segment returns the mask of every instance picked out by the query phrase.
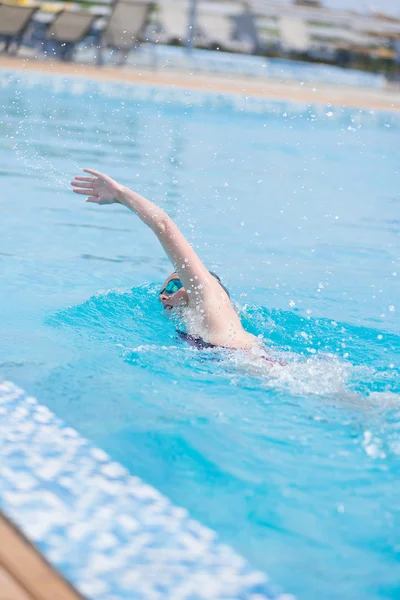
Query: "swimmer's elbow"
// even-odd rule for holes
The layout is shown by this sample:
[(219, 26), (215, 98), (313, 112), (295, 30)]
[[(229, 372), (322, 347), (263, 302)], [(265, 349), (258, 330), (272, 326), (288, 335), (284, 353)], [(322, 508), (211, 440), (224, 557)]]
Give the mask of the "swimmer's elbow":
[(159, 237), (163, 237), (167, 235), (168, 229), (168, 222), (171, 220), (166, 213), (162, 210), (158, 210), (157, 212), (152, 214), (151, 217), (150, 222), (148, 223), (151, 228)]
[(176, 226), (170, 217), (164, 211), (160, 211), (153, 223), (153, 229), (156, 233), (161, 239), (165, 239), (173, 235), (174, 228), (176, 228)]

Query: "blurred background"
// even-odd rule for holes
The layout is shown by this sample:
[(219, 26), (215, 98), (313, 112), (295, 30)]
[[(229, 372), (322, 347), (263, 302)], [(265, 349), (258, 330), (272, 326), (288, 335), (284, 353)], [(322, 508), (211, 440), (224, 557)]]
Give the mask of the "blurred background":
[[(8, 0), (0, 6), (0, 51), (34, 57), (55, 57), (64, 60), (104, 63), (110, 62), (115, 54), (107, 50), (123, 50), (117, 61), (120, 65), (125, 64), (132, 50), (136, 50), (136, 59), (143, 53), (143, 46), (157, 46), (158, 62), (167, 67), (169, 59), (175, 67), (184, 63), (182, 48), (188, 50), (199, 49), (239, 55), (251, 55), (333, 65), (346, 69), (355, 69), (384, 75), (388, 81), (400, 81), (400, 0), (381, 0), (374, 5), (362, 0), (257, 0), (158, 0), (154, 2), (122, 0), (107, 0), (63, 2), (52, 1), (39, 3), (28, 0)], [(20, 11), (18, 24), (11, 25), (10, 10), (25, 9), (25, 21)], [(93, 56), (93, 48), (102, 46), (102, 55)]]

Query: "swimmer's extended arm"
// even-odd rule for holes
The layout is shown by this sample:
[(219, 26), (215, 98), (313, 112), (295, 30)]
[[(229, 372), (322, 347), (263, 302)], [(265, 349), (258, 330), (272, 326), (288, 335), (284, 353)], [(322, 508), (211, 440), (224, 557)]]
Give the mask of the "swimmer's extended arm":
[(198, 299), (202, 301), (221, 299), (221, 293), (224, 297), (223, 302), (231, 303), (215, 279), (210, 274), (187, 240), (169, 216), (160, 208), (139, 194), (121, 185), (109, 177), (94, 170), (85, 169), (83, 170), (93, 176), (77, 176), (71, 183), (74, 192), (88, 196), (87, 201), (101, 205), (105, 204), (118, 203), (122, 204), (137, 214), (142, 221), (152, 229), (157, 236), (180, 278), (185, 288)]

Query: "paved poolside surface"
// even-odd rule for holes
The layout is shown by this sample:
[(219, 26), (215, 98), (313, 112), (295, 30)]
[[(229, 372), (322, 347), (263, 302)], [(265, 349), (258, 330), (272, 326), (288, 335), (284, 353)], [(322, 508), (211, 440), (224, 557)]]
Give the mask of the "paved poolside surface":
[(64, 579), (59, 574), (43, 557), (40, 553), (23, 535), (17, 528), (0, 513), (0, 600), (83, 600), (82, 596)]
[(7, 69), (69, 75), (113, 81), (120, 81), (136, 85), (145, 84), (169, 86), (202, 91), (206, 90), (223, 93), (236, 94), (274, 100), (286, 100), (319, 104), (328, 104), (376, 110), (400, 112), (400, 89), (379, 89), (312, 83), (301, 83), (297, 81), (286, 82), (250, 77), (243, 77), (221, 74), (190, 73), (189, 71), (170, 69), (100, 67), (46, 60), (28, 59), (0, 56), (0, 69)]

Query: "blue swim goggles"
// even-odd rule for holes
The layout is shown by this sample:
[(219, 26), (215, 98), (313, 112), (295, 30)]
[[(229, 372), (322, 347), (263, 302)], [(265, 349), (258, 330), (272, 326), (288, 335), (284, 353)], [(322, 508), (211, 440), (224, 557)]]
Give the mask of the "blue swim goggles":
[(165, 293), (169, 295), (173, 294), (183, 287), (181, 280), (177, 278), (178, 279), (173, 279), (169, 281), (167, 285), (159, 292), (159, 295)]

